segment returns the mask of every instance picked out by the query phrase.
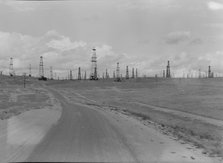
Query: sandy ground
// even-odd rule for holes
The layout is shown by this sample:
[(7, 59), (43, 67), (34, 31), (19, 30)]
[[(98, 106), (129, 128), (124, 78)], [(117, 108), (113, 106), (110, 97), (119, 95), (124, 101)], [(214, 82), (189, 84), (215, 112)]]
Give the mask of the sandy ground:
[(60, 111), (56, 110), (48, 109), (44, 108), (44, 109), (33, 110), (25, 112), (24, 113), (17, 116), (15, 116), (7, 120), (4, 120), (0, 122), (0, 131), (1, 129), (0, 137), (0, 148), (1, 146), (0, 153), (0, 158), (1, 162), (20, 162), (26, 160), (29, 155), (36, 145), (41, 142), (42, 139), (45, 135), (52, 125), (56, 123), (60, 116)]

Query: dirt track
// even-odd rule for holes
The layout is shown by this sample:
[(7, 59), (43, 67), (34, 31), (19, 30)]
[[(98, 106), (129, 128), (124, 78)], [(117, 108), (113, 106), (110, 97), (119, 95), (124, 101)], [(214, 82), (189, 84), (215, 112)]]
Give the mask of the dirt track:
[[(117, 161), (134, 161), (132, 162), (145, 161), (172, 162), (212, 162), (211, 160), (193, 149), (187, 149), (191, 146), (180, 144), (161, 134), (153, 129), (143, 125), (139, 121), (121, 114), (96, 109), (89, 106), (77, 103), (71, 103), (68, 101), (61, 95), (55, 91), (52, 91), (53, 95), (60, 100), (63, 109), (61, 117), (57, 123), (57, 124), (44, 130), (40, 135), (43, 139), (39, 138), (36, 144), (31, 147), (27, 143), (20, 144), (19, 148), (12, 149), (8, 143), (6, 150), (8, 154), (6, 161), (45, 161), (62, 161), (66, 162), (71, 161)], [(22, 138), (26, 133), (21, 132), (19, 128), (24, 126), (17, 126), (17, 132), (11, 134), (11, 139), (15, 138), (19, 139), (18, 136)], [(27, 127), (33, 130), (28, 131), (34, 133), (36, 124), (41, 123), (37, 121)], [(31, 115), (24, 115), (18, 115), (24, 117), (19, 120), (24, 121), (30, 118)], [(38, 125), (38, 129), (44, 128), (46, 124)], [(4, 143), (3, 135), (0, 143)], [(45, 118), (45, 122), (49, 125), (53, 122), (48, 123)], [(28, 152), (21, 152), (21, 148), (25, 151), (30, 151)], [(44, 124), (43, 119), (40, 119)], [(8, 134), (9, 131), (4, 131)], [(30, 134), (31, 138), (34, 135)], [(17, 157), (11, 157), (15, 155)]]

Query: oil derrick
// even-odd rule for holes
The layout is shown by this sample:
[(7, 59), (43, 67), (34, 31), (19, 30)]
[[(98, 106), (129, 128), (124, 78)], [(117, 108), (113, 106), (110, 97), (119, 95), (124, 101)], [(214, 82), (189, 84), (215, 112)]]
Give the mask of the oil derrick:
[(78, 80), (81, 80), (81, 68), (79, 66), (78, 71)]
[(39, 72), (39, 80), (47, 80), (46, 76), (45, 78), (44, 75), (44, 69), (43, 62), (43, 58), (41, 55), (40, 59)]
[(201, 78), (201, 70), (199, 68), (199, 78)]
[(84, 79), (85, 81), (87, 79), (86, 72), (85, 70)]
[(10, 76), (14, 76), (13, 62), (13, 58), (10, 58), (10, 63), (9, 70), (9, 74)]
[(113, 71), (113, 79), (115, 79), (116, 78), (115, 71)]
[(33, 76), (31, 74), (31, 64), (29, 64), (29, 77)]
[(106, 76), (105, 74), (106, 79), (109, 79), (109, 75), (107, 71), (107, 68), (106, 70)]
[(135, 78), (134, 72), (134, 68), (132, 68), (132, 78)]
[(53, 80), (53, 74), (52, 65), (50, 68), (50, 79)]
[(126, 66), (126, 79), (129, 79), (129, 73), (128, 66)]
[(55, 71), (54, 75), (54, 79), (57, 79), (57, 73)]
[(165, 78), (165, 70), (163, 70), (163, 78)]
[(119, 62), (117, 62), (116, 75), (116, 80), (114, 81), (120, 82), (121, 80), (120, 75), (120, 71)]
[(135, 77), (138, 78), (138, 71), (136, 67), (136, 73)]
[(166, 78), (170, 78), (171, 77), (170, 70), (170, 62), (168, 61), (166, 69)]
[(97, 71), (97, 63), (96, 50), (94, 47), (92, 50), (93, 52), (91, 61), (92, 63), (91, 73), (90, 80), (98, 80)]
[(70, 70), (69, 77), (70, 80), (73, 80), (72, 70)]
[(214, 76), (213, 72), (211, 72), (211, 66), (208, 66), (208, 78), (213, 78)]

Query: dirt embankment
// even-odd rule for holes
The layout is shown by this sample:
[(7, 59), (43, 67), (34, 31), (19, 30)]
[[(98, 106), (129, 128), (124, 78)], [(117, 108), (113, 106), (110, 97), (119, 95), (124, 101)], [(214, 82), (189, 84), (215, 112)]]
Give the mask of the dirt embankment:
[(121, 113), (126, 115), (131, 116), (139, 120), (143, 123), (147, 125), (152, 126), (163, 133), (163, 134), (168, 135), (181, 142), (182, 144), (189, 143), (193, 145), (197, 148), (203, 149), (203, 154), (208, 155), (211, 157), (219, 157), (223, 158), (223, 137), (222, 139), (223, 132), (223, 128), (218, 126), (200, 121), (189, 117), (185, 117), (179, 116), (169, 113), (159, 111), (155, 111), (151, 110), (149, 112), (144, 112), (137, 106), (137, 110), (131, 110), (116, 106), (106, 106), (95, 104), (88, 102), (87, 105), (94, 105), (100, 108), (107, 109)]
[[(31, 83), (27, 84), (25, 88), (21, 85), (17, 85), (19, 84), (13, 79), (7, 79), (9, 80), (9, 82), (1, 83), (0, 88), (0, 120), (3, 120), (11, 118), (11, 117), (22, 113), (29, 110), (47, 108), (51, 108), (55, 107), (58, 103), (54, 98), (50, 92), (37, 83), (38, 84)], [(12, 80), (16, 83), (10, 83), (11, 80)]]

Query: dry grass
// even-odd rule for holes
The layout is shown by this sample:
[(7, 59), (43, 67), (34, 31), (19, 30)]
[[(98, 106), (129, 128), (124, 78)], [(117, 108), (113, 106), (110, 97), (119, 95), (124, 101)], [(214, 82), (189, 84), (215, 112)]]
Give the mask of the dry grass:
[[(116, 111), (120, 111), (126, 114), (131, 114), (132, 116), (139, 117), (144, 121), (153, 121), (157, 128), (165, 134), (170, 134), (179, 139), (192, 143), (199, 148), (204, 148), (204, 153), (208, 153), (212, 156), (217, 155), (223, 157), (223, 128), (186, 117), (177, 116), (172, 114), (153, 110), (147, 107), (140, 106), (131, 102), (138, 102), (178, 110), (216, 119), (223, 120), (223, 79), (156, 79), (145, 79), (131, 80), (122, 82), (104, 81), (49, 81), (45, 82), (32, 80), (28, 81), (26, 90), (23, 87), (22, 77), (19, 80), (11, 79), (6, 82), (1, 79), (0, 94), (1, 99), (0, 104), (0, 118), (8, 118), (14, 114), (18, 114), (28, 109), (36, 109), (49, 104), (48, 95), (46, 91), (44, 91), (38, 83), (44, 83), (49, 86), (54, 87), (67, 97), (70, 101), (79, 102)], [(17, 94), (17, 101), (13, 103), (13, 95)], [(88, 99), (94, 100), (95, 102), (89, 101)], [(77, 92), (81, 96), (76, 95)]]
[(212, 156), (217, 155), (223, 157), (223, 148), (222, 144), (223, 136), (223, 127), (220, 127), (197, 120), (186, 117), (177, 116), (172, 114), (154, 110), (131, 103), (134, 102), (138, 102), (182, 111), (194, 114), (221, 120), (223, 120), (223, 79), (157, 79), (159, 80), (151, 79), (144, 79), (142, 80), (132, 80), (119, 83), (108, 81), (97, 81), (99, 82), (91, 81), (77, 81), (75, 82), (69, 81), (64, 84), (54, 81), (54, 83), (49, 83), (50, 85), (60, 89), (67, 93), (72, 98), (77, 99), (73, 93), (76, 92), (88, 98), (89, 99), (97, 101), (96, 103), (91, 102), (86, 99), (81, 99), (87, 103), (116, 111), (120, 111), (123, 113), (131, 114), (132, 116), (139, 117), (143, 120), (153, 121), (163, 133), (171, 135), (187, 142), (193, 143), (196, 147), (204, 149), (204, 153), (208, 153)]

